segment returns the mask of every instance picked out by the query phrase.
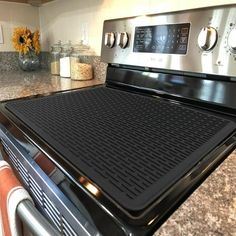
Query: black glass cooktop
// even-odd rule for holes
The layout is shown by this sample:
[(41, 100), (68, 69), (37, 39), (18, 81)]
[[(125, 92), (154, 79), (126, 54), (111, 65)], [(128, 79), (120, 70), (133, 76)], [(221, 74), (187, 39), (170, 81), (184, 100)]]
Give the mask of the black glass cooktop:
[(6, 104), (6, 108), (19, 118), (22, 122), (34, 131), (52, 147), (62, 154), (66, 159), (82, 173), (94, 182), (104, 192), (122, 207), (130, 211), (136, 211), (143, 210), (162, 194), (223, 140), (236, 128), (233, 122), (160, 99), (104, 87), (58, 94), (51, 96), (10, 102)]

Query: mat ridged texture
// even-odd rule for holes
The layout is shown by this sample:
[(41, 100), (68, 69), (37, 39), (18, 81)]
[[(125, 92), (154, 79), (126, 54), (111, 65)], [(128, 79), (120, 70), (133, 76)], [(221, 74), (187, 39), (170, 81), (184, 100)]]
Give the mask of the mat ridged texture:
[(166, 190), (234, 130), (235, 126), (232, 122), (191, 109), (154, 98), (102, 87), (28, 100), (9, 102), (6, 107), (45, 140), (83, 173), (97, 184), (102, 190), (123, 207), (132, 211), (141, 210), (146, 207)]

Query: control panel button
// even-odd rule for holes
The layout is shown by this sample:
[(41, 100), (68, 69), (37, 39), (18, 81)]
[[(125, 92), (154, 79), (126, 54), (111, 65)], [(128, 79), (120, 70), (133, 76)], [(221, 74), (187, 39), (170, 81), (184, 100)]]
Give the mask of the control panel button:
[(106, 35), (105, 36), (104, 45), (108, 47), (108, 48), (112, 48), (114, 46), (115, 42), (115, 33), (113, 32), (108, 32), (104, 34)]
[(122, 33), (118, 33), (117, 42), (117, 43), (121, 48), (125, 48), (127, 45), (129, 40), (127, 32), (120, 32)]
[(236, 28), (234, 28), (234, 30), (233, 28), (229, 34), (228, 41), (228, 45), (231, 51), (235, 53), (236, 53)]
[(215, 28), (211, 27), (205, 27), (203, 28), (202, 28), (198, 36), (198, 45), (202, 50), (207, 51), (208, 51), (214, 48), (217, 42), (217, 38), (218, 38), (217, 34), (217, 30)]

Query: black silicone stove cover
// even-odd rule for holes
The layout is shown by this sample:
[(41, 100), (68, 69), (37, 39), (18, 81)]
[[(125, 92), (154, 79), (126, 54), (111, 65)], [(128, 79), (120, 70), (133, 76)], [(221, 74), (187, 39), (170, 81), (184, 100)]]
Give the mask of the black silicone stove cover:
[(99, 186), (103, 191), (124, 208), (131, 211), (142, 210), (156, 199), (195, 165), (200, 160), (232, 132), (235, 128), (235, 124), (227, 120), (191, 109), (156, 98), (144, 96), (132, 93), (104, 87), (59, 94), (51, 96), (13, 102), (9, 102), (6, 107), (32, 129), (81, 172)]

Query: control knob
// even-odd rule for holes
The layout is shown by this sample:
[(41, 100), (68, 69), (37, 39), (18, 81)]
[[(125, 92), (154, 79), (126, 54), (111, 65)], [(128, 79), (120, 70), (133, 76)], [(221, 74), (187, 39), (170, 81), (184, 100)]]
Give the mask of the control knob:
[(104, 34), (106, 35), (105, 36), (104, 45), (108, 47), (108, 48), (112, 48), (114, 46), (115, 42), (115, 33), (113, 32), (108, 32)]
[(235, 53), (236, 53), (236, 28), (232, 29), (230, 33), (229, 32), (228, 41), (228, 45), (231, 51)]
[(203, 27), (200, 32), (198, 36), (198, 45), (201, 49), (205, 51), (209, 51), (209, 50), (213, 49), (216, 44), (217, 40), (217, 30), (215, 28), (211, 27)]
[(129, 40), (127, 32), (120, 32), (122, 33), (118, 33), (117, 42), (117, 43), (123, 50), (127, 45)]

